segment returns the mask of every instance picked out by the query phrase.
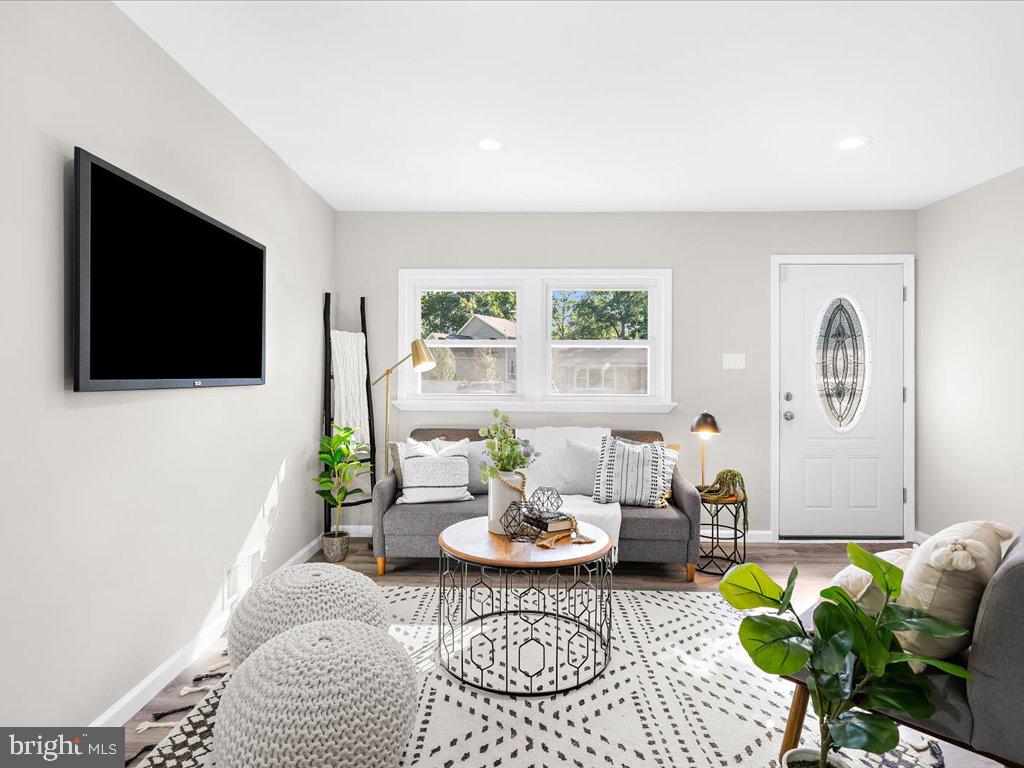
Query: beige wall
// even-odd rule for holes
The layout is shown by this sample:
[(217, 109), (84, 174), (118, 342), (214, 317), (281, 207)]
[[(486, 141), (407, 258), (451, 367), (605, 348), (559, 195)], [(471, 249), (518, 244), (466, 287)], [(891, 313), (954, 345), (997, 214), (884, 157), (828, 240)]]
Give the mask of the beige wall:
[[(743, 471), (751, 498), (751, 528), (769, 528), (769, 262), (771, 254), (913, 253), (915, 238), (914, 212), (803, 213), (520, 214), (436, 214), (342, 213), (338, 214), (338, 289), (342, 327), (358, 328), (358, 296), (367, 295), (372, 368), (377, 373), (400, 356), (397, 346), (397, 269), (419, 267), (475, 267), (519, 265), (525, 267), (673, 267), (673, 398), (679, 405), (670, 414), (513, 414), (516, 424), (578, 424), (657, 429), (684, 446), (684, 463), (690, 478), (700, 475), (695, 440), (687, 433), (690, 420), (705, 407), (716, 415), (724, 432), (708, 446), (709, 475), (728, 466)], [(487, 414), (394, 412), (395, 435), (404, 436), (415, 426), (480, 426)], [(746, 353), (746, 370), (722, 370), (721, 353)], [(375, 393), (379, 435), (383, 434), (383, 391)], [(369, 523), (369, 512), (361, 511), (350, 518), (355, 523)]]
[(1024, 276), (1024, 167), (918, 211), (917, 409), (918, 427), (917, 480), (919, 530), (931, 533), (962, 519), (996, 519), (1018, 530), (1024, 528), (1024, 513), (1015, 493), (1024, 435), (1024, 419), (1015, 409), (1021, 395), (1022, 366), (1015, 357), (1022, 350), (1020, 306)]
[[(84, 724), (90, 722), (192, 637), (219, 606), (222, 573), (246, 540), (261, 539), (264, 507), (277, 519), (267, 546), (267, 567), (281, 563), (318, 535), (321, 508), (310, 491), (320, 404), (320, 294), (331, 282), (335, 212), (115, 7), (109, 3), (0, 3), (0, 234), (0, 405), (0, 588), (3, 610), (0, 638), (0, 721), (6, 725)], [(268, 249), (268, 385), (189, 391), (73, 393), (65, 370), (65, 254), (69, 241), (71, 158), (76, 143), (262, 242)]]

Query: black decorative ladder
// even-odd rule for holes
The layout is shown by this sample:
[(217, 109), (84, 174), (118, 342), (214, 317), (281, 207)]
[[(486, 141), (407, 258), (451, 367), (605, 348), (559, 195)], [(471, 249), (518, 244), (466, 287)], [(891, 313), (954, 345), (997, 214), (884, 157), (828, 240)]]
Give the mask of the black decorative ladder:
[[(332, 389), (333, 373), (331, 339), (331, 292), (325, 292), (323, 306), (324, 352), (323, 385), (323, 434), (330, 435), (333, 431), (333, 406)], [(368, 349), (369, 349), (366, 314), (366, 298), (360, 297), (360, 315), (361, 331), (364, 335), (367, 373), (366, 382), (369, 456), (371, 461), (370, 489), (376, 484), (376, 447), (370, 370)], [(325, 499), (323, 503), (324, 533), (331, 533), (331, 507)], [(371, 495), (367, 494), (364, 498), (343, 504), (344, 507), (356, 506), (371, 503)]]

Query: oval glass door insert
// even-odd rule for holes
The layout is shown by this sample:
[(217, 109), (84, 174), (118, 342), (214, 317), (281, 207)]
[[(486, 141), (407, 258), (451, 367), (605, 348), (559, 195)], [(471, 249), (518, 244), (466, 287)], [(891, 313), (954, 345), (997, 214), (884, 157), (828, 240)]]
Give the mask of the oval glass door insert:
[(850, 297), (838, 296), (829, 302), (822, 313), (817, 332), (814, 360), (820, 404), (826, 420), (836, 431), (843, 432), (853, 428), (861, 417), (867, 397), (870, 372), (869, 346), (866, 324), (859, 308)]

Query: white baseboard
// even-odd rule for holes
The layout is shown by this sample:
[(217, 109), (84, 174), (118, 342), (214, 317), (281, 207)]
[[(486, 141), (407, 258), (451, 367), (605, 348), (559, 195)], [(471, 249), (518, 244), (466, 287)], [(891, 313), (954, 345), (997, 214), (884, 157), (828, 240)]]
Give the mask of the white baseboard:
[(321, 549), (321, 536), (318, 535), (281, 565), (279, 569), (293, 565), (304, 563), (312, 556)]
[[(120, 727), (128, 720), (179, 674), (225, 631), (230, 613), (225, 609), (202, 628), (197, 634), (94, 720), (88, 727)], [(281, 568), (305, 562), (322, 547), (319, 535), (282, 564)]]
[(778, 540), (771, 530), (765, 529), (756, 530), (754, 529), (747, 530), (746, 541), (749, 543), (759, 543), (774, 542)]
[(922, 543), (930, 537), (930, 534), (917, 530), (913, 531), (911, 542), (918, 543), (918, 544)]

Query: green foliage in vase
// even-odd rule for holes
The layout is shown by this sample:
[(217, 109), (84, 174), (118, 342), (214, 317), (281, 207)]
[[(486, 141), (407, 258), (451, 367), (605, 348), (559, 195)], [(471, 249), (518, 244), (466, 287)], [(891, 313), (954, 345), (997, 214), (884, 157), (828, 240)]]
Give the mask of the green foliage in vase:
[(966, 630), (896, 602), (901, 593), (903, 572), (898, 568), (852, 542), (847, 547), (848, 561), (869, 573), (886, 598), (877, 614), (867, 614), (842, 587), (832, 586), (821, 591), (822, 602), (813, 611), (813, 627), (806, 627), (791, 602), (798, 571), (794, 565), (785, 588), (774, 582), (756, 563), (736, 565), (724, 575), (718, 589), (732, 607), (742, 610), (770, 609), (744, 618), (739, 627), (739, 641), (757, 667), (770, 674), (793, 675), (803, 670), (819, 725), (820, 744), (819, 768), (827, 768), (828, 753), (843, 747), (884, 755), (899, 743), (898, 727), (890, 716), (866, 710), (882, 708), (925, 719), (935, 711), (928, 682), (915, 674), (907, 663), (915, 660), (963, 678), (971, 677), (964, 668), (945, 661), (904, 653), (895, 632), (916, 631), (935, 637), (952, 637), (966, 634)]
[(510, 472), (525, 468), (539, 455), (526, 440), (517, 439), (507, 415), (500, 413), (496, 408), (492, 413), (495, 420), (490, 426), (479, 430), (480, 436), (484, 437), (490, 463), (484, 463), (480, 466), (483, 482), (497, 478), (500, 472)]
[(320, 437), (318, 457), (325, 468), (313, 479), (319, 489), (315, 492), (335, 509), (334, 530), (339, 529), (341, 522), (341, 511), (347, 497), (363, 493), (363, 489), (351, 487), (357, 478), (370, 472), (372, 463), (361, 460), (360, 456), (368, 452), (369, 446), (354, 439), (356, 428), (333, 425), (333, 434)]

